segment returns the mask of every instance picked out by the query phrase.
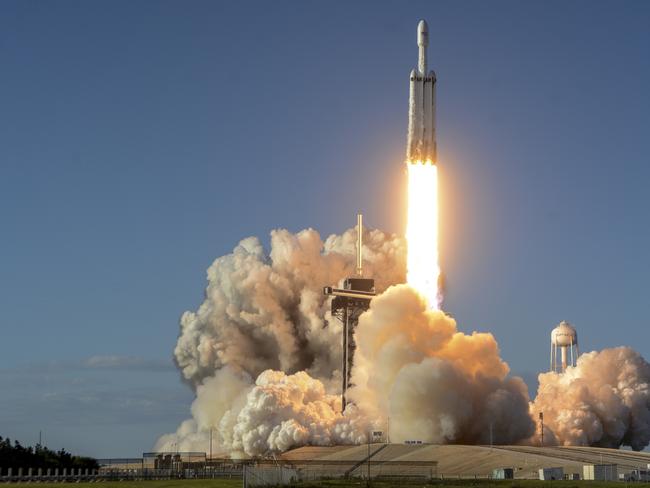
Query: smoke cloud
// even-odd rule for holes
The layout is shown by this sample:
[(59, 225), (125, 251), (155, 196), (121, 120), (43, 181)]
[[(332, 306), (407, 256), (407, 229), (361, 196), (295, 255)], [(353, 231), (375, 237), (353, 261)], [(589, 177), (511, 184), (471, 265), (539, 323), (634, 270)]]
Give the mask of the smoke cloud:
[(217, 451), (237, 458), (285, 451), (293, 447), (308, 444), (313, 445), (354, 444), (363, 442), (370, 425), (354, 408), (346, 412), (346, 416), (340, 413), (341, 405), (339, 396), (327, 394), (323, 383), (304, 372), (288, 375), (280, 371), (267, 370), (260, 374), (254, 383), (250, 383), (250, 378), (233, 372), (230, 367), (225, 367), (197, 388), (197, 397), (192, 406), (193, 419), (183, 422), (175, 434), (168, 434), (159, 439), (156, 449), (164, 451), (176, 446), (179, 450), (206, 450), (209, 430), (213, 429), (218, 447)]
[(373, 300), (369, 311), (360, 317), (356, 338), (357, 348), (352, 380), (356, 386), (350, 391), (350, 397), (361, 411), (373, 418), (390, 419), (391, 441), (419, 440), (434, 443), (490, 443), (490, 430), (495, 443), (514, 443), (533, 435), (534, 425), (528, 413), (528, 397), (526, 385), (521, 378), (508, 376), (509, 368), (500, 357), (497, 342), (491, 334), (475, 332), (469, 335), (457, 331), (455, 320), (440, 311), (429, 310), (425, 298), (408, 285), (398, 285), (388, 289), (385, 293)]
[(628, 347), (618, 347), (583, 354), (578, 358), (576, 367), (570, 367), (562, 374), (550, 372), (539, 375), (539, 389), (530, 411), (535, 416), (540, 412), (544, 412), (545, 432), (545, 444), (550, 433), (551, 442), (563, 445), (595, 446), (616, 448), (624, 444), (640, 451), (650, 443), (650, 365), (635, 351)]
[[(183, 378), (197, 392), (192, 407), (192, 419), (182, 423), (176, 433), (162, 436), (156, 444), (155, 450), (206, 450), (210, 428), (216, 433), (219, 449), (227, 454), (253, 456), (305, 444), (356, 443), (364, 439), (370, 424), (352, 408), (345, 417), (340, 414), (341, 349), (342, 325), (331, 317), (330, 304), (321, 291), (326, 284), (338, 284), (355, 273), (356, 230), (351, 229), (340, 235), (331, 235), (323, 242), (316, 231), (309, 229), (294, 234), (282, 229), (271, 232), (270, 253), (266, 253), (259, 239), (252, 237), (242, 240), (232, 253), (217, 259), (208, 270), (208, 283), (205, 300), (196, 312), (185, 312), (181, 318), (181, 328), (174, 355)], [(364, 233), (364, 270), (375, 278), (376, 290), (382, 291), (391, 284), (405, 280), (405, 240), (397, 235), (366, 229)]]
[[(242, 240), (232, 253), (217, 259), (207, 271), (208, 283), (205, 300), (196, 312), (185, 312), (181, 318), (181, 330), (174, 353), (176, 362), (186, 380), (195, 388), (226, 365), (237, 371), (244, 371), (254, 378), (267, 368), (289, 372), (306, 371), (314, 377), (328, 379), (338, 374), (341, 360), (341, 325), (329, 316), (329, 308), (322, 291), (324, 285), (340, 283), (345, 277), (354, 275), (356, 231), (352, 229), (339, 236), (334, 234), (323, 242), (316, 230), (308, 229), (295, 234), (282, 229), (271, 232), (271, 251), (266, 254), (260, 241), (255, 236)], [(376, 277), (376, 287), (380, 292), (390, 284), (405, 280), (405, 242), (401, 237), (376, 230), (367, 230), (364, 234), (364, 265), (368, 274)], [(324, 328), (325, 320), (330, 323)]]
[(238, 457), (263, 455), (305, 445), (355, 444), (365, 441), (370, 430), (388, 430), (392, 442), (415, 440), (436, 443), (497, 444), (536, 443), (535, 421), (538, 411), (545, 412), (545, 444), (617, 446), (624, 444), (640, 450), (650, 442), (650, 366), (630, 348), (610, 349), (581, 355), (576, 366), (563, 375), (542, 373), (537, 398), (531, 403), (523, 379), (509, 375), (509, 367), (501, 358), (496, 340), (491, 334), (458, 332), (455, 320), (442, 312), (429, 310), (424, 298), (412, 287), (402, 284), (405, 277), (405, 242), (401, 237), (376, 230), (364, 231), (364, 268), (376, 280), (377, 295), (360, 319), (356, 334), (357, 351), (352, 372), (353, 388), (348, 392), (353, 404), (340, 413), (341, 322), (331, 317), (330, 300), (321, 293), (323, 285), (338, 283), (355, 272), (355, 229), (322, 240), (316, 231), (309, 229), (293, 234), (285, 230), (272, 231), (268, 254), (257, 237), (244, 238), (231, 253), (218, 259), (209, 267), (205, 300), (197, 311), (183, 314), (174, 355), (182, 377), (197, 393), (191, 408), (192, 418), (181, 423), (176, 432), (159, 437), (154, 450), (208, 451), (210, 430), (213, 434), (213, 453)]

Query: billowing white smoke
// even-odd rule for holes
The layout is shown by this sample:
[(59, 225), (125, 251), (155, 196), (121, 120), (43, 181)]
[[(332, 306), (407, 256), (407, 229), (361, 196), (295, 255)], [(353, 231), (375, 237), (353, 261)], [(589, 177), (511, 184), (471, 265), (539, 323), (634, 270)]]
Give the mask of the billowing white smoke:
[[(322, 291), (325, 285), (335, 285), (355, 272), (355, 230), (349, 230), (342, 235), (332, 235), (324, 243), (315, 230), (309, 229), (293, 234), (283, 229), (271, 232), (271, 251), (267, 255), (260, 241), (255, 236), (242, 240), (232, 253), (217, 259), (208, 270), (208, 283), (205, 300), (196, 312), (185, 312), (181, 319), (181, 329), (175, 350), (175, 359), (185, 379), (195, 388), (227, 364), (235, 371), (244, 371), (254, 378), (267, 368), (288, 372), (307, 371), (310, 375), (327, 380), (340, 373), (341, 351), (341, 325), (335, 320), (328, 320), (330, 326), (324, 327), (329, 308)], [(405, 281), (405, 242), (401, 237), (372, 229), (364, 234), (364, 265), (368, 274), (375, 277), (377, 291), (381, 291), (391, 284)]]
[(353, 408), (343, 416), (340, 412), (340, 396), (327, 394), (323, 383), (304, 372), (288, 375), (279, 371), (267, 370), (260, 374), (253, 385), (247, 375), (238, 375), (227, 365), (197, 388), (197, 397), (192, 406), (193, 419), (183, 422), (175, 434), (168, 434), (160, 438), (156, 446), (156, 450), (169, 450), (173, 448), (185, 451), (206, 450), (209, 432), (212, 428), (217, 442), (215, 451), (237, 457), (243, 457), (287, 450), (294, 446), (307, 445), (355, 444), (364, 441), (371, 424)]
[[(242, 240), (232, 253), (217, 259), (208, 270), (208, 283), (205, 300), (197, 312), (186, 312), (181, 319), (181, 328), (175, 351), (175, 358), (184, 378), (196, 391), (197, 396), (192, 406), (193, 419), (183, 422), (176, 433), (162, 436), (154, 447), (158, 450), (207, 450), (209, 432), (212, 428), (219, 451), (234, 455), (255, 455), (303, 444), (354, 443), (365, 438), (369, 424), (352, 409), (341, 417), (339, 396), (325, 394), (328, 388), (335, 393), (340, 386), (342, 325), (330, 315), (330, 303), (323, 294), (323, 285), (340, 284), (343, 279), (355, 273), (356, 231), (352, 229), (341, 235), (332, 235), (323, 242), (316, 231), (310, 229), (294, 234), (282, 229), (271, 232), (271, 248), (268, 255), (259, 240), (253, 237)], [(382, 292), (388, 285), (405, 280), (405, 242), (401, 237), (376, 230), (366, 230), (364, 234), (364, 269), (374, 277), (377, 290)]]
[(316, 231), (310, 229), (294, 234), (281, 229), (271, 233), (271, 249), (267, 255), (257, 238), (244, 239), (232, 253), (216, 260), (209, 269), (205, 301), (196, 312), (185, 312), (174, 356), (185, 380), (197, 391), (192, 407), (192, 419), (183, 422), (175, 433), (163, 435), (154, 446), (156, 450), (208, 451), (209, 431), (213, 432), (213, 452), (237, 457), (279, 452), (302, 445), (321, 445), (363, 442), (370, 430), (385, 430), (389, 419), (391, 441), (417, 440), (444, 443), (533, 443), (537, 411), (544, 411), (546, 424), (545, 443), (644, 447), (650, 438), (649, 365), (633, 350), (622, 348), (583, 355), (575, 367), (562, 376), (551, 374), (540, 375), (540, 391), (534, 403), (530, 404), (526, 387), (519, 377), (511, 377), (492, 334), (457, 332), (455, 321), (441, 312), (428, 310), (423, 298), (409, 285), (388, 286), (405, 281), (405, 244), (402, 238), (375, 230), (364, 234), (364, 267), (375, 279), (379, 295), (372, 300), (369, 311), (361, 315), (356, 334), (357, 351), (352, 373), (355, 386), (348, 394), (355, 404), (340, 413), (341, 324), (330, 316), (330, 302), (321, 294), (323, 285), (339, 283), (355, 271), (355, 230), (322, 241)]
[(490, 433), (494, 443), (514, 443), (533, 434), (534, 424), (529, 416), (527, 387), (521, 378), (508, 376), (509, 368), (499, 356), (498, 344), (490, 333), (465, 334), (457, 331), (455, 321), (440, 311), (429, 310), (425, 299), (408, 285), (396, 285), (372, 301), (370, 310), (361, 316), (356, 337), (357, 349), (352, 379), (355, 386), (349, 395), (363, 413), (371, 417), (390, 420), (390, 434), (393, 441), (417, 440), (434, 443), (490, 443)]
[[(455, 321), (442, 313), (428, 310), (421, 296), (407, 285), (393, 287), (372, 302), (370, 311), (362, 316), (357, 331), (358, 354), (353, 371), (356, 387), (350, 394), (357, 404), (340, 414), (341, 325), (329, 316), (330, 304), (321, 293), (324, 284), (337, 283), (355, 272), (355, 232), (351, 230), (323, 241), (313, 229), (294, 234), (282, 230), (271, 233), (271, 251), (267, 256), (256, 238), (244, 239), (231, 254), (217, 259), (208, 271), (207, 297), (197, 312), (183, 314), (175, 357), (185, 379), (195, 387), (197, 396), (192, 406), (193, 419), (182, 423), (177, 432), (160, 438), (155, 449), (205, 450), (211, 428), (218, 450), (235, 456), (257, 455), (307, 444), (357, 443), (365, 439), (369, 429), (384, 429), (387, 418), (391, 418), (391, 433), (396, 440), (411, 438), (435, 442), (486, 442), (490, 424), (495, 442), (513, 442), (531, 435), (534, 427), (528, 415), (528, 396), (520, 378), (507, 378), (508, 366), (500, 359), (496, 342), (490, 334), (465, 335), (456, 331)], [(366, 232), (364, 243), (365, 269), (373, 277), (380, 292), (392, 283), (404, 282), (405, 252), (403, 239), (374, 230)]]
[(558, 443), (562, 445), (617, 447), (627, 445), (639, 451), (650, 443), (650, 365), (636, 352), (628, 347), (618, 347), (580, 355), (576, 367), (569, 367), (564, 374), (546, 373), (539, 375), (539, 388), (537, 396), (531, 406), (531, 415), (537, 416), (539, 412), (544, 412), (545, 432), (545, 443)]

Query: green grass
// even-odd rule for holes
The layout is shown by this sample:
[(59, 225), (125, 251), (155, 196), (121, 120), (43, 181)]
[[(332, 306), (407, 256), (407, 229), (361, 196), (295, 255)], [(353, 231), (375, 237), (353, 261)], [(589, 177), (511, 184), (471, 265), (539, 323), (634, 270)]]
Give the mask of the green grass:
[(182, 488), (186, 487), (193, 488), (242, 488), (242, 479), (181, 479), (179, 480), (158, 480), (136, 481), (104, 481), (90, 483), (86, 482), (74, 483), (37, 483), (38, 488), (128, 488), (132, 487), (161, 488)]
[[(482, 480), (464, 479), (466, 480), (422, 481), (411, 480), (377, 481), (372, 481), (369, 488), (418, 487), (424, 488), (449, 487), (502, 488), (626, 488), (650, 488), (650, 483), (632, 483), (588, 481), (550, 481), (528, 480)], [(368, 486), (365, 481), (345, 480), (329, 480), (297, 483), (294, 488), (364, 488)]]
[[(420, 481), (410, 480), (374, 481), (370, 484), (370, 488), (416, 487), (427, 488), (463, 487), (486, 488), (626, 488), (650, 488), (650, 483), (633, 483), (586, 481), (549, 481), (527, 480), (506, 480), (502, 481), (490, 480), (468, 480)], [(133, 488), (137, 487), (152, 488), (241, 488), (243, 484), (241, 479), (220, 479), (190, 480), (182, 479), (178, 480), (128, 481), (117, 482), (113, 481), (90, 483), (38, 483), (38, 488)], [(302, 482), (291, 486), (294, 488), (364, 488), (368, 486), (365, 481), (340, 479), (318, 481)]]

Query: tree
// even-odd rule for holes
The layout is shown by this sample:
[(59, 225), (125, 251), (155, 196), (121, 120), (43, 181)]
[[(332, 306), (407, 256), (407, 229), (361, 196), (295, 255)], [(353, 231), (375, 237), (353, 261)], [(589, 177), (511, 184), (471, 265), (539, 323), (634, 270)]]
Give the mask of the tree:
[(9, 438), (3, 439), (0, 435), (0, 466), (14, 469), (21, 468), (67, 468), (98, 469), (98, 465), (97, 460), (89, 457), (75, 456), (69, 453), (63, 448), (56, 452), (51, 450), (44, 446), (37, 444), (33, 447), (23, 447), (19, 441), (15, 440), (13, 446)]

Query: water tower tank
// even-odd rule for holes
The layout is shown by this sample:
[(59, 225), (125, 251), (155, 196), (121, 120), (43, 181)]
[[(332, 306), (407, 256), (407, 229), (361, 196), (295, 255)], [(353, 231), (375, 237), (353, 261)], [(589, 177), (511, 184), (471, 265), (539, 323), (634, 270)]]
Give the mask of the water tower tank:
[[(568, 366), (575, 366), (579, 352), (578, 349), (578, 338), (576, 329), (566, 321), (563, 321), (551, 331), (551, 356), (550, 360), (551, 366), (551, 371), (563, 373)], [(560, 360), (558, 362), (558, 351), (559, 351)]]

